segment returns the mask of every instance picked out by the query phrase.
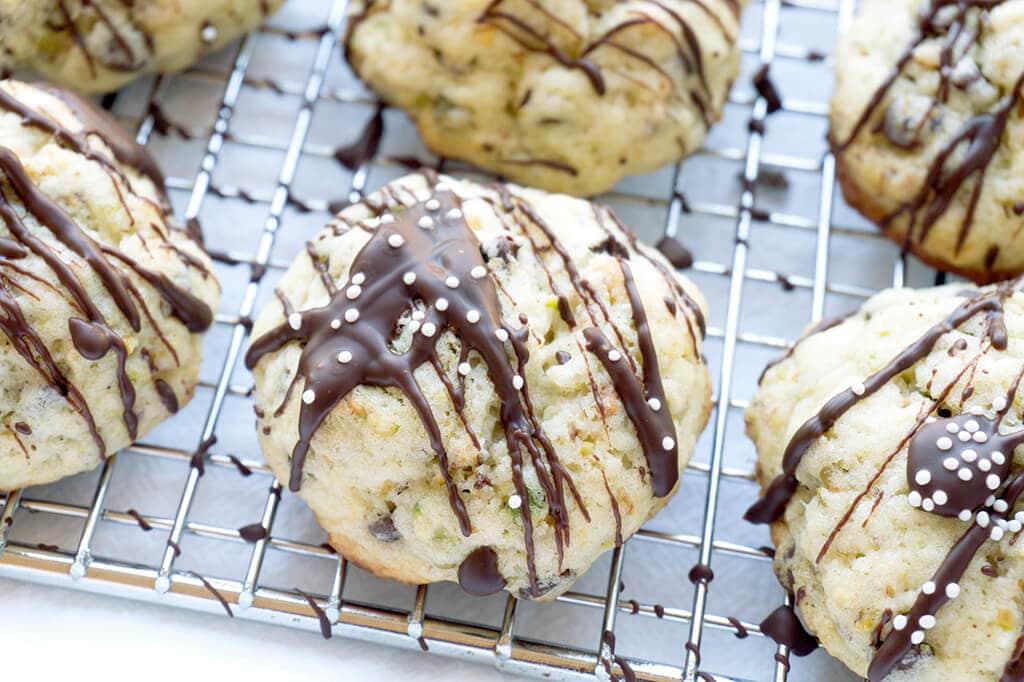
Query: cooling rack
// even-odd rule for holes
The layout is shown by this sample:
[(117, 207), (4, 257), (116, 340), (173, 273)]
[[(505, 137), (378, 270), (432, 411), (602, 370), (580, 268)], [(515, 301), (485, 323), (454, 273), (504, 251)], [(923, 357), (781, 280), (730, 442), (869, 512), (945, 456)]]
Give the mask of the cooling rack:
[[(338, 43), (345, 26), (345, 0), (291, 0), (271, 23), (182, 74), (146, 79), (103, 101), (163, 163), (177, 214), (202, 227), (224, 288), (222, 306), (207, 340), (197, 396), (183, 411), (94, 472), (0, 497), (0, 576), (252, 619), (484, 662), (513, 673), (555, 679), (623, 679), (622, 661), (642, 680), (854, 680), (821, 650), (799, 660), (761, 634), (756, 624), (786, 598), (771, 572), (767, 532), (739, 519), (756, 494), (753, 448), (743, 435), (742, 415), (763, 365), (796, 338), (809, 321), (849, 309), (886, 285), (931, 284), (939, 275), (906, 258), (841, 201), (825, 137), (835, 35), (852, 16), (853, 0), (750, 0), (742, 31), (743, 68), (722, 118), (701, 151), (674, 167), (626, 180), (603, 198), (646, 240), (677, 239), (697, 255), (689, 274), (708, 296), (710, 308), (706, 353), (715, 383), (714, 410), (676, 498), (629, 542), (601, 560), (567, 593), (551, 604), (534, 604), (503, 595), (472, 599), (450, 584), (415, 588), (375, 578), (332, 552), (304, 506), (275, 483), (256, 446), (250, 397), (253, 379), (240, 363), (251, 325), (287, 265), (337, 206), (404, 173), (412, 160), (469, 175), (475, 170), (431, 156), (401, 112), (382, 108), (345, 66)], [(334, 158), (334, 151), (355, 138), (377, 116), (384, 136), (373, 160), (348, 170)], [(769, 114), (770, 87), (753, 88), (752, 76), (763, 70), (780, 95), (781, 108)], [(686, 574), (698, 561), (713, 567), (714, 581), (692, 585)]]

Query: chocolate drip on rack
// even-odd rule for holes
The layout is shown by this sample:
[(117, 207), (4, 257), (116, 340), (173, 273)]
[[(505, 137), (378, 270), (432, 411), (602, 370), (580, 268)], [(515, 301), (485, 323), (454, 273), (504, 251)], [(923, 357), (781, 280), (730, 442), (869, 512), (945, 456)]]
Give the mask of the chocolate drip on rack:
[(789, 647), (792, 653), (798, 656), (806, 656), (815, 650), (818, 645), (818, 640), (806, 631), (796, 615), (792, 606), (781, 605), (760, 623), (760, 630), (778, 644)]

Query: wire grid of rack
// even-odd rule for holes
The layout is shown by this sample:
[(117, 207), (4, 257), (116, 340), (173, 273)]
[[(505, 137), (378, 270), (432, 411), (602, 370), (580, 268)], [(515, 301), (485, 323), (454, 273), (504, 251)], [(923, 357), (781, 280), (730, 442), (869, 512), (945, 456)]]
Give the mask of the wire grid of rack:
[[(256, 448), (251, 416), (251, 377), (239, 363), (252, 321), (291, 259), (327, 219), (332, 206), (401, 175), (410, 156), (437, 165), (400, 111), (385, 110), (386, 134), (376, 159), (351, 172), (332, 159), (335, 147), (359, 134), (377, 102), (344, 65), (338, 40), (344, 31), (346, 0), (291, 0), (271, 23), (183, 74), (145, 79), (104, 101), (167, 167), (171, 196), (184, 219), (200, 219), (224, 289), (223, 306), (207, 339), (197, 396), (186, 409), (91, 474), (0, 496), (0, 575), (206, 611), (222, 610), (209, 586), (224, 596), (237, 616), (317, 631), (319, 624), (307, 597), (323, 608), (338, 635), (488, 662), (505, 671), (557, 679), (607, 679), (612, 654), (601, 633), (615, 631), (618, 655), (644, 680), (694, 680), (698, 673), (724, 680), (847, 679), (850, 674), (821, 651), (797, 660), (762, 635), (756, 623), (785, 598), (772, 575), (766, 530), (742, 523), (740, 513), (755, 497), (752, 447), (743, 437), (742, 413), (765, 361), (785, 348), (809, 321), (849, 308), (887, 285), (926, 284), (942, 276), (908, 260), (843, 203), (835, 188), (834, 161), (824, 142), (835, 33), (850, 21), (854, 0), (763, 0), (747, 6), (741, 42), (745, 65), (720, 122), (699, 152), (678, 166), (626, 181), (603, 198), (649, 242), (665, 236), (687, 243), (698, 258), (689, 274), (709, 296), (710, 312), (706, 351), (715, 385), (714, 411), (675, 499), (627, 544), (602, 559), (565, 595), (552, 604), (533, 604), (502, 595), (471, 599), (449, 584), (415, 588), (377, 579), (332, 553), (305, 507), (277, 485)], [(783, 96), (783, 108), (771, 115), (749, 78), (764, 63)], [(692, 585), (685, 576), (697, 561), (713, 566), (715, 581)], [(256, 521), (268, 531), (266, 538), (247, 544), (237, 529)], [(472, 168), (444, 161), (447, 172), (476, 173)], [(206, 463), (204, 475), (191, 463), (197, 451)]]

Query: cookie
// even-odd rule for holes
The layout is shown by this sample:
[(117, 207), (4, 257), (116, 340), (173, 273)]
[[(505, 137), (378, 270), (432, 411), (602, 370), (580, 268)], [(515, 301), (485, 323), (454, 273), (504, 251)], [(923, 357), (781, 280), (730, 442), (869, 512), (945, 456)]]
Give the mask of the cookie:
[(354, 70), (387, 101), (405, 110), (416, 123), (426, 144), (439, 155), (466, 160), (517, 182), (559, 192), (588, 196), (609, 189), (626, 174), (644, 173), (676, 161), (698, 149), (711, 123), (718, 119), (730, 85), (739, 71), (739, 53), (736, 43), (743, 0), (633, 0), (618, 3), (575, 0), (547, 3), (516, 0), (428, 3), (405, 0), (356, 0), (352, 5), (345, 51)]
[(901, 245), (930, 265), (986, 284), (1024, 273), (1024, 183), (1019, 180), (1023, 166), (1024, 124), (1021, 119), (1024, 56), (1019, 47), (1024, 38), (1024, 1), (1010, 0), (976, 3), (865, 0), (850, 30), (841, 38), (837, 52), (836, 87), (831, 107), (830, 143), (836, 156), (839, 180), (846, 200)]
[(377, 574), (415, 584), (457, 579), (469, 593), (484, 594), (504, 589), (526, 598), (550, 599), (563, 592), (602, 552), (626, 540), (671, 497), (709, 412), (709, 377), (702, 357), (703, 307), (701, 295), (656, 252), (640, 244), (607, 208), (581, 200), (508, 185), (487, 186), (427, 173), (403, 177), (341, 212), (293, 264), (277, 288), (277, 298), (257, 319), (246, 361), (255, 376), (255, 398), (261, 446), (275, 474), (310, 505), (339, 553)]
[(117, 89), (142, 74), (180, 71), (259, 24), (282, 4), (282, 0), (152, 0), (136, 3), (117, 0), (0, 0), (0, 66), (32, 68), (52, 81), (83, 92), (107, 92)]
[(194, 392), (199, 367), (201, 333), (209, 327), (220, 291), (206, 255), (170, 218), (157, 164), (106, 113), (65, 90), (0, 80), (0, 368), (0, 491), (49, 482), (96, 466), (186, 404)]
[(872, 680), (1018, 680), (1024, 672), (1024, 612), (1020, 600), (1020, 582), (1024, 577), (1024, 550), (1018, 542), (1024, 520), (1024, 427), (1021, 415), (1024, 408), (1024, 296), (1020, 279), (978, 290), (964, 290), (962, 285), (920, 290), (887, 290), (847, 318), (819, 325), (767, 371), (746, 415), (748, 431), (759, 451), (757, 472), (764, 496), (747, 511), (747, 520), (772, 524), (776, 573), (795, 599), (807, 627), (829, 651), (859, 675)]

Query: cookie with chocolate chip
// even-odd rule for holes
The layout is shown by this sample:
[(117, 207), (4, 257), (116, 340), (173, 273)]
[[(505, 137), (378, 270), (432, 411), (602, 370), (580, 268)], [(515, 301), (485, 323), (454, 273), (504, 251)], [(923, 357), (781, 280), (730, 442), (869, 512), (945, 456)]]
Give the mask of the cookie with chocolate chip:
[(631, 0), (627, 2), (565, 1), (551, 4), (519, 0), (431, 3), (402, 0), (359, 0), (352, 3), (346, 51), (350, 64), (369, 86), (413, 117), (427, 145), (439, 155), (466, 160), (517, 182), (559, 192), (590, 196), (608, 189), (625, 175), (648, 172), (694, 152), (721, 111), (728, 91), (739, 70), (738, 32), (743, 0)]
[(0, 0), (0, 66), (31, 68), (52, 81), (83, 92), (107, 92), (117, 89), (142, 74), (180, 71), (259, 24), (282, 4), (283, 0), (150, 0), (146, 2), (127, 2), (116, 0)]
[(159, 169), (145, 151), (105, 112), (69, 92), (2, 79), (0, 91), (0, 490), (13, 490), (91, 469), (188, 403), (197, 381), (202, 333), (211, 325), (220, 290), (207, 257), (170, 215)]
[(639, 243), (607, 208), (569, 197), (511, 186), (486, 186), (427, 173), (398, 179), (340, 213), (293, 263), (255, 325), (246, 364), (253, 369), (261, 446), (276, 475), (311, 506), (339, 553), (378, 574), (416, 584), (450, 579), (476, 595), (505, 590), (527, 598), (550, 599), (563, 592), (603, 552), (628, 538), (671, 497), (709, 413), (709, 378), (701, 353), (704, 332), (702, 296), (654, 250)]
[(796, 600), (806, 626), (832, 655), (869, 680), (1020, 680), (1024, 612), (1019, 608), (1020, 582), (1024, 577), (1024, 558), (1018, 542), (1024, 520), (1024, 386), (1024, 293), (1019, 279), (974, 291), (959, 286), (882, 292), (849, 317), (814, 327), (789, 353), (768, 368), (746, 414), (748, 432), (756, 444), (762, 496), (747, 512), (748, 521), (771, 524), (777, 575)]
[(988, 2), (899, 0), (868, 0), (860, 4), (860, 15), (840, 42), (837, 55), (836, 90), (832, 101), (830, 141), (835, 154), (840, 182), (847, 201), (880, 226), (885, 233), (928, 264), (984, 284), (1024, 273), (1024, 187), (1017, 181), (1022, 168), (1024, 59), (1018, 45), (1024, 40), (1024, 1), (1008, 0)]

